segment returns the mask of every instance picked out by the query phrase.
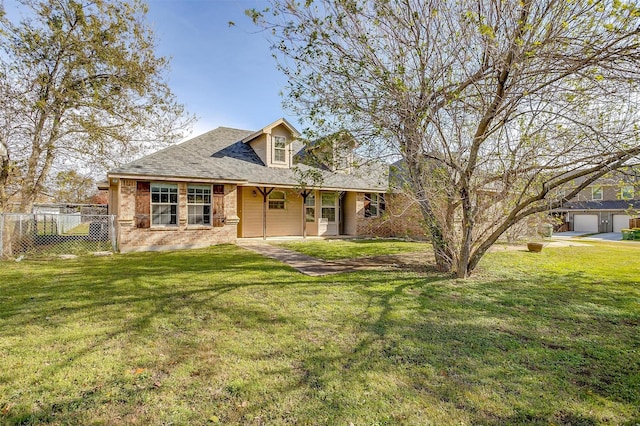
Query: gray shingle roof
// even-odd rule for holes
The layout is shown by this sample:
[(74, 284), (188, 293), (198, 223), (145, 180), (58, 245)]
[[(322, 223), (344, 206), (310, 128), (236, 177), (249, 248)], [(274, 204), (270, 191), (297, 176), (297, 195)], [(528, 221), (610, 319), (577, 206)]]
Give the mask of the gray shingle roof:
[[(253, 131), (220, 127), (211, 131), (179, 144), (164, 149), (117, 168), (110, 171), (108, 176), (126, 175), (143, 176), (149, 179), (157, 178), (206, 179), (226, 181), (237, 181), (241, 184), (256, 185), (295, 186), (299, 184), (293, 169), (268, 167), (264, 164), (248, 143), (243, 143), (242, 139), (254, 133)], [(351, 174), (334, 173), (324, 170), (320, 171), (323, 177), (322, 188), (341, 189), (386, 191), (388, 186), (384, 166), (380, 165), (379, 170), (368, 167), (356, 171)], [(302, 172), (311, 169), (308, 165), (301, 164), (296, 165)], [(294, 142), (294, 151), (300, 150), (302, 146)]]
[(618, 210), (620, 211), (630, 209), (640, 209), (640, 200), (608, 200), (596, 201), (590, 200), (592, 201), (579, 201), (569, 202), (556, 210), (557, 211), (592, 210)]

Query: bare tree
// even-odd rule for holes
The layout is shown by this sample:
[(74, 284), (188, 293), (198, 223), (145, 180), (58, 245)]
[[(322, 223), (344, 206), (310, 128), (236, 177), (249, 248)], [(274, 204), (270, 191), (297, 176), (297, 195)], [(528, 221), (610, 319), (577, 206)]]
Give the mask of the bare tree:
[(27, 16), (20, 22), (13, 22), (0, 14), (0, 138), (6, 151), (0, 172), (0, 212), (11, 197), (18, 199), (21, 210), (28, 211), (36, 198), (42, 191), (53, 168), (82, 167), (89, 171), (106, 168), (125, 161), (156, 144), (176, 140), (191, 120), (176, 101), (165, 81), (168, 59), (154, 55), (154, 35), (144, 21), (147, 6), (139, 0), (21, 0), (21, 11)]
[[(322, 132), (348, 130), (364, 146), (375, 147), (377, 152), (402, 157), (405, 186), (419, 205), (435, 249), (437, 265), (442, 271), (454, 271), (458, 277), (468, 277), (491, 245), (512, 225), (533, 214), (556, 207), (607, 172), (632, 163), (639, 151), (637, 115), (640, 44), (640, 9), (636, 1), (538, 0), (509, 1), (493, 0), (458, 1), (434, 0), (327, 0), (309, 1), (272, 0), (270, 10), (248, 12), (255, 22), (272, 31), (278, 64), (289, 79), (287, 103), (295, 112), (308, 119), (310, 127)], [(568, 184), (568, 192), (557, 190)], [(580, 184), (569, 184), (580, 177)]]

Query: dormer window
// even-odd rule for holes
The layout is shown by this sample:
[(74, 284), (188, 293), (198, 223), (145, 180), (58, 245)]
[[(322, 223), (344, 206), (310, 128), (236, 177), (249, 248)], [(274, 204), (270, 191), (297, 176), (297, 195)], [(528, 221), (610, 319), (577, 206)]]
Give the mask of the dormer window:
[(286, 163), (286, 138), (281, 136), (273, 136), (273, 163)]
[(291, 166), (292, 156), (292, 143), (301, 135), (292, 125), (282, 118), (258, 131), (253, 133), (242, 139), (242, 143), (248, 143), (266, 167), (287, 168)]

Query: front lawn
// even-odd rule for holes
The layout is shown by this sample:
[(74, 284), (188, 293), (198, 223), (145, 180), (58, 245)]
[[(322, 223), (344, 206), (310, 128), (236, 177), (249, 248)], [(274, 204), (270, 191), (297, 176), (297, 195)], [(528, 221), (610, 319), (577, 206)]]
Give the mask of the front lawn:
[(305, 276), (277, 262), (230, 245), (192, 251), (120, 255), (49, 262), (0, 262), (0, 424), (321, 424), (334, 425), (409, 424), (573, 424), (635, 424), (640, 422), (640, 249), (619, 245), (549, 249), (538, 254), (516, 251), (492, 252), (482, 263), (482, 271), (466, 282), (431, 273), (369, 271), (315, 278)]
[(360, 256), (370, 256), (389, 255), (428, 250), (430, 245), (419, 242), (412, 242), (400, 240), (376, 239), (355, 239), (343, 240), (337, 239), (335, 240), (322, 240), (294, 241), (273, 243), (273, 244), (314, 257), (325, 260), (334, 260), (352, 258)]

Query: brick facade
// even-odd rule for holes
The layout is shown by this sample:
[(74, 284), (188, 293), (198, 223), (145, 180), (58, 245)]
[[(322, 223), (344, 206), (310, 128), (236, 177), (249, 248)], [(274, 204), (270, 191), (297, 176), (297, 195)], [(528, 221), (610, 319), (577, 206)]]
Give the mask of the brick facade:
[[(187, 215), (188, 210), (187, 195), (188, 182), (164, 182), (177, 184), (178, 200), (176, 225), (152, 225), (150, 215), (150, 182), (122, 179), (118, 187), (111, 187), (117, 194), (117, 206), (118, 247), (121, 252), (165, 250), (207, 247), (216, 244), (235, 243), (238, 233), (238, 213), (237, 209), (238, 187), (230, 184), (224, 185), (224, 194), (212, 194), (211, 225), (189, 225)], [(356, 204), (352, 202), (342, 208), (349, 208), (351, 217), (355, 217), (355, 227), (348, 231), (350, 235), (370, 237), (397, 237), (419, 239), (425, 239), (422, 217), (417, 205), (405, 194), (385, 194), (386, 208), (378, 217), (365, 217), (365, 192), (352, 192)]]
[(214, 210), (212, 214), (212, 225), (189, 225), (187, 218), (187, 191), (188, 183), (178, 181), (178, 220), (176, 225), (154, 226), (149, 224), (149, 220), (146, 208), (150, 203), (148, 193), (148, 186), (134, 180), (122, 179), (120, 190), (118, 220), (118, 245), (121, 252), (164, 250), (206, 247), (216, 244), (227, 243), (235, 243), (237, 236), (237, 187), (233, 185), (224, 185), (224, 196), (211, 196), (214, 200)]
[(405, 194), (385, 194), (386, 208), (384, 212), (378, 217), (365, 217), (364, 211), (365, 203), (364, 193), (358, 193), (356, 201), (357, 230), (356, 234), (360, 236), (383, 237), (394, 237), (418, 239), (425, 239), (426, 235), (424, 225), (424, 221), (417, 205), (410, 197)]

